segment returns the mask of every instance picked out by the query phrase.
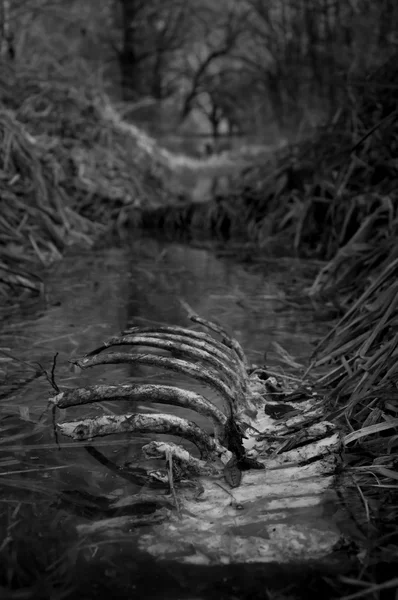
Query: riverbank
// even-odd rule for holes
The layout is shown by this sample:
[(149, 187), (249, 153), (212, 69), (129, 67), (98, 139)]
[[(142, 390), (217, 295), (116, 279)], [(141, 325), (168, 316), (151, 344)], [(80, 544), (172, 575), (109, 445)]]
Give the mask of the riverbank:
[(37, 71), (15, 70), (4, 65), (2, 69), (2, 97), (0, 113), (0, 155), (2, 166), (0, 182), (1, 206), (0, 231), (0, 294), (6, 302), (42, 293), (40, 269), (61, 258), (65, 249), (74, 244), (92, 247), (98, 237), (110, 228), (122, 228), (131, 209), (157, 202), (169, 194), (170, 168), (152, 139), (133, 125), (126, 126), (105, 93), (92, 78), (90, 73), (61, 71), (46, 65), (50, 72), (44, 80)]

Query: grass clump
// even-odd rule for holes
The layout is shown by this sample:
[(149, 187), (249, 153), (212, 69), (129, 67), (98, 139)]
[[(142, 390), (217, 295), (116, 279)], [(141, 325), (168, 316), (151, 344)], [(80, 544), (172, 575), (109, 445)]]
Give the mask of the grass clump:
[(327, 260), (332, 260), (340, 249), (345, 248), (345, 256), (368, 251), (365, 245), (370, 242), (378, 245), (380, 241), (395, 234), (396, 220), (396, 184), (398, 173), (395, 157), (398, 140), (398, 113), (397, 109), (398, 91), (396, 84), (398, 69), (397, 54), (359, 80), (348, 80), (345, 104), (341, 106), (329, 123), (322, 127), (314, 137), (283, 149), (276, 161), (275, 168), (265, 170), (262, 166), (249, 169), (241, 187), (246, 201), (252, 204), (256, 222), (252, 232), (260, 245), (266, 241), (261, 234), (264, 218), (271, 222), (271, 235), (289, 232), (291, 249), (303, 255), (318, 256)]
[(391, 597), (398, 585), (395, 575), (395, 567), (398, 556), (398, 531), (396, 525), (398, 518), (398, 333), (397, 247), (390, 239), (384, 248), (373, 248), (374, 267), (364, 264), (362, 273), (358, 262), (358, 271), (340, 295), (344, 315), (318, 345), (314, 354), (312, 366), (324, 369), (326, 373), (318, 382), (331, 406), (334, 417), (339, 420), (344, 436), (345, 483), (344, 494), (349, 505), (357, 497), (356, 507), (353, 511), (363, 536), (360, 568), (356, 578), (345, 582), (355, 590), (343, 598)]

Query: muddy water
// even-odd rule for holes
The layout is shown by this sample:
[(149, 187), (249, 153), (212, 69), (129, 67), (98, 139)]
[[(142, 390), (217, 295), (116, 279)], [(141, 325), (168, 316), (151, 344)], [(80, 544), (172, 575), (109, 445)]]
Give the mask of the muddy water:
[[(109, 248), (99, 252), (72, 252), (60, 263), (54, 266), (47, 281), (45, 301), (40, 308), (17, 323), (6, 323), (1, 334), (0, 347), (29, 364), (21, 364), (21, 372), (33, 372), (32, 365), (39, 363), (51, 374), (54, 354), (58, 353), (54, 376), (60, 389), (99, 383), (124, 383), (130, 381), (159, 381), (178, 384), (204, 393), (197, 383), (148, 369), (112, 365), (77, 372), (69, 361), (97, 347), (104, 340), (132, 324), (160, 324), (189, 325), (181, 298), (204, 318), (218, 321), (240, 341), (251, 362), (263, 365), (265, 352), (268, 366), (283, 365), (276, 351), (275, 342), (284, 347), (299, 363), (308, 356), (312, 348), (311, 343), (322, 333), (318, 324), (313, 324), (310, 311), (287, 310), (282, 301), (294, 270), (305, 270), (305, 264), (263, 274), (248, 273), (243, 267), (218, 258), (210, 251), (145, 239), (133, 242), (121, 248)], [(3, 482), (10, 482), (11, 497), (17, 496), (21, 488), (49, 493), (72, 490), (99, 496), (106, 494), (117, 496), (136, 491), (135, 487), (101, 465), (80, 445), (65, 439), (55, 441), (51, 414), (47, 409), (48, 399), (54, 393), (46, 378), (39, 377), (0, 403), (2, 436), (0, 443), (0, 467)], [(130, 439), (115, 436), (96, 441), (95, 446), (120, 466), (130, 461), (142, 464), (140, 449), (146, 437)], [(119, 413), (144, 408), (123, 403), (106, 402), (100, 407), (94, 405), (64, 410), (57, 418), (70, 420), (103, 414)], [(181, 409), (169, 409), (175, 414), (199, 421), (196, 414), (184, 414)], [(220, 403), (215, 394), (205, 391), (208, 398)], [(155, 405), (144, 410), (158, 410)]]

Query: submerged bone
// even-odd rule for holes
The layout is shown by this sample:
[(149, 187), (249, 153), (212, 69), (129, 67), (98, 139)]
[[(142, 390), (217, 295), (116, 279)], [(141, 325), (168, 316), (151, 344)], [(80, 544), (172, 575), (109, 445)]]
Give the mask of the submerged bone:
[(242, 348), (238, 341), (230, 336), (228, 334), (225, 329), (218, 325), (202, 318), (197, 315), (190, 315), (190, 319), (194, 322), (198, 323), (208, 328), (216, 333), (221, 336), (223, 343), (234, 351), (238, 357), (241, 362), (246, 366), (247, 364), (247, 360)]
[(172, 507), (173, 505), (173, 499), (171, 495), (162, 494), (146, 493), (141, 492), (136, 494), (130, 495), (122, 498), (114, 499), (115, 498), (110, 499), (109, 508), (112, 509), (117, 509), (124, 508), (137, 505), (150, 505), (152, 504), (157, 506)]
[(141, 364), (151, 366), (155, 366), (171, 370), (194, 378), (213, 388), (223, 396), (231, 406), (235, 404), (239, 395), (234, 391), (225, 383), (211, 370), (202, 366), (195, 365), (183, 360), (161, 356), (156, 356), (148, 354), (133, 354), (112, 352), (104, 355), (97, 355), (90, 357), (86, 357), (73, 362), (82, 368), (87, 368), (102, 364), (118, 364), (122, 363), (135, 364)]
[(173, 435), (187, 439), (196, 445), (202, 454), (216, 456), (220, 454), (225, 454), (226, 450), (216, 440), (212, 438), (194, 423), (178, 417), (166, 414), (126, 414), (121, 416), (107, 415), (96, 418), (58, 424), (61, 433), (76, 440), (89, 440), (98, 437), (120, 433), (153, 433)]
[[(143, 446), (142, 450), (147, 458), (162, 458), (166, 459), (169, 456), (178, 461), (180, 467), (186, 471), (187, 475), (192, 475), (213, 476), (222, 474), (222, 469), (216, 465), (193, 457), (189, 452), (180, 446), (172, 443), (153, 441)], [(225, 453), (225, 460), (228, 459), (229, 454)]]
[(113, 536), (122, 531), (128, 531), (136, 527), (152, 525), (163, 522), (170, 516), (170, 512), (171, 511), (164, 507), (149, 515), (135, 516), (131, 515), (104, 519), (91, 523), (77, 525), (76, 529), (80, 534), (85, 536), (90, 535), (106, 534), (108, 536)]
[[(133, 337), (137, 337), (147, 339), (168, 341), (189, 346), (196, 349), (204, 351), (229, 365), (239, 365), (241, 373), (247, 377), (247, 374), (237, 356), (234, 355), (229, 348), (220, 343), (214, 344), (215, 340), (209, 336), (203, 338), (201, 337), (197, 338), (192, 335), (199, 332), (195, 332), (188, 329), (176, 328), (180, 333), (173, 331), (160, 331), (153, 328), (144, 328), (136, 327), (129, 330), (122, 331), (122, 335), (114, 336), (103, 342), (101, 346), (88, 353), (87, 356), (92, 356), (118, 343), (121, 339)], [(181, 330), (185, 332), (181, 334)], [(204, 336), (208, 334), (201, 334)]]
[[(339, 449), (339, 439), (337, 434), (329, 438), (277, 457), (266, 461), (267, 471), (244, 471), (241, 486), (230, 491), (210, 478), (200, 477), (203, 490), (199, 498), (189, 490), (180, 492), (180, 505), (184, 518), (181, 523), (171, 519), (140, 538), (140, 548), (159, 558), (168, 559), (177, 551), (181, 562), (204, 564), (227, 564), (239, 562), (265, 562), (315, 559), (330, 554), (342, 535), (333, 522), (324, 517), (323, 502), (335, 482), (336, 460), (332, 453)], [(304, 466), (301, 461), (312, 461)], [(189, 516), (185, 517), (184, 508)]]
[(101, 347), (86, 355), (91, 357), (112, 346), (132, 345), (141, 346), (149, 346), (169, 351), (172, 353), (177, 354), (185, 359), (191, 359), (195, 361), (201, 361), (206, 364), (207, 363), (221, 375), (224, 381), (230, 385), (238, 392), (244, 393), (246, 381), (241, 378), (225, 361), (210, 353), (204, 348), (197, 348), (190, 344), (174, 341), (176, 340), (168, 340), (142, 335), (128, 335), (121, 337), (114, 337), (109, 340)]
[(224, 341), (219, 341), (206, 332), (198, 331), (182, 327), (162, 326), (155, 327), (149, 326), (143, 327), (135, 326), (122, 331), (123, 335), (149, 333), (158, 336), (165, 334), (172, 336), (179, 335), (191, 340), (199, 340), (204, 341), (228, 356), (229, 359), (233, 362), (240, 363), (243, 367), (246, 363), (245, 359), (242, 361), (238, 354), (233, 350), (230, 343)]

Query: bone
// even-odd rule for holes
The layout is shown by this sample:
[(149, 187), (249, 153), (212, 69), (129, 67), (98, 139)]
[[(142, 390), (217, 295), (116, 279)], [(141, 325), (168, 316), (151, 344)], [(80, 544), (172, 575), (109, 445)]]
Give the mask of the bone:
[(120, 337), (115, 336), (103, 343), (103, 346), (96, 349), (86, 355), (86, 357), (90, 357), (95, 356), (104, 350), (112, 346), (132, 345), (141, 346), (150, 346), (176, 354), (195, 361), (201, 361), (208, 364), (218, 372), (226, 383), (230, 383), (237, 393), (244, 393), (246, 387), (247, 379), (244, 379), (226, 363), (228, 358), (220, 352), (221, 358), (214, 353), (210, 353), (206, 347), (211, 348), (211, 346), (202, 342), (201, 347), (195, 347), (195, 344), (181, 342), (172, 338), (170, 339), (159, 338), (145, 335), (128, 335)]
[(192, 410), (208, 418), (212, 421), (217, 437), (222, 435), (227, 418), (214, 404), (199, 394), (194, 392), (167, 385), (139, 384), (127, 384), (123, 385), (99, 385), (69, 390), (59, 393), (50, 400), (60, 409), (97, 402), (110, 400), (117, 401), (126, 400), (158, 403), (175, 405)]
[(227, 400), (232, 409), (239, 399), (239, 395), (220, 379), (220, 377), (209, 369), (202, 366), (195, 365), (183, 360), (161, 356), (156, 356), (149, 354), (133, 354), (112, 352), (104, 355), (98, 355), (82, 358), (71, 362), (82, 368), (87, 368), (102, 364), (118, 364), (122, 363), (135, 364), (141, 364), (151, 366), (155, 366), (171, 370), (194, 378), (198, 380), (219, 392), (221, 396)]
[(147, 433), (166, 434), (184, 438), (194, 443), (200, 451), (201, 456), (214, 457), (225, 454), (226, 450), (218, 441), (208, 435), (194, 423), (185, 419), (167, 414), (125, 414), (120, 416), (112, 415), (107, 415), (96, 418), (58, 424), (58, 427), (62, 434), (77, 440), (90, 440), (94, 438), (121, 433)]
[(202, 318), (197, 315), (190, 315), (190, 320), (206, 327), (221, 336), (223, 343), (234, 351), (241, 362), (247, 367), (248, 364), (247, 359), (241, 346), (237, 340), (233, 338), (220, 326), (210, 321), (206, 320)]
[[(213, 476), (222, 474), (222, 468), (216, 466), (216, 464), (203, 461), (194, 457), (186, 450), (176, 444), (156, 441), (153, 441), (142, 447), (144, 454), (147, 458), (165, 458), (170, 455), (179, 462), (186, 471), (192, 475)], [(225, 453), (224, 460), (228, 460), (228, 453)]]
[(215, 338), (206, 332), (192, 330), (187, 328), (174, 326), (142, 327), (136, 326), (122, 331), (123, 335), (149, 333), (157, 335), (167, 334), (172, 336), (179, 335), (187, 338), (191, 340), (194, 339), (204, 341), (225, 354), (233, 361), (238, 362), (242, 365), (246, 365), (246, 359), (242, 360), (232, 348), (230, 343), (216, 340)]
[(135, 527), (140, 527), (144, 525), (153, 525), (156, 523), (160, 523), (166, 520), (170, 517), (171, 511), (164, 507), (152, 514), (141, 516), (126, 516), (104, 519), (93, 523), (77, 525), (76, 530), (77, 528), (78, 533), (85, 536), (106, 534), (109, 536), (113, 536), (120, 531), (128, 531)]

